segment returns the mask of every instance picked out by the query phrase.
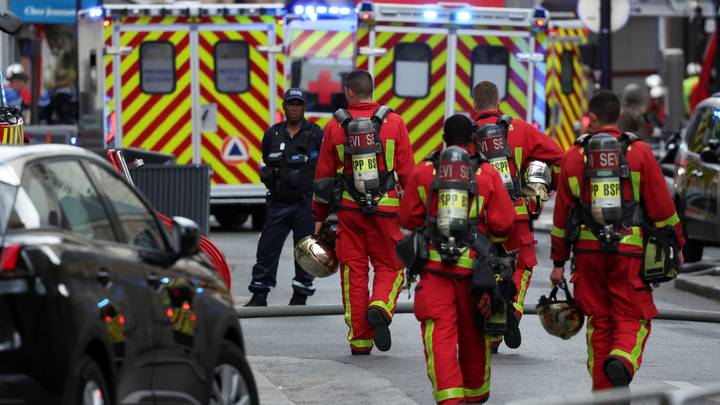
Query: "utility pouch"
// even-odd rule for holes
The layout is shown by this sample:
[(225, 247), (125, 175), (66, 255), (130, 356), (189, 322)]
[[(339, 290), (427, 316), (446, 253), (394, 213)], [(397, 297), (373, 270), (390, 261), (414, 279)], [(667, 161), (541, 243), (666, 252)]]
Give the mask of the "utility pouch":
[(668, 227), (657, 229), (646, 229), (645, 244), (645, 250), (643, 264), (640, 274), (641, 281), (650, 284), (656, 284), (674, 280), (680, 272), (679, 261), (677, 255), (679, 248), (673, 228)]
[(403, 264), (410, 272), (410, 274), (419, 274), (429, 259), (429, 253), (426, 239), (424, 233), (424, 229), (416, 229), (407, 235), (406, 235), (396, 244), (396, 252), (400, 260)]

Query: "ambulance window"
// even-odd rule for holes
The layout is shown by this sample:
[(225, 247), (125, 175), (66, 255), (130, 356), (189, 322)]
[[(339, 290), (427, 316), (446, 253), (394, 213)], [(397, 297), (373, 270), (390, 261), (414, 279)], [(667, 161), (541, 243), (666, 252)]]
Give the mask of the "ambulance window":
[(426, 44), (418, 43), (402, 43), (395, 46), (394, 57), (394, 92), (397, 97), (422, 99), (428, 96), (430, 87), (432, 49)]
[(566, 52), (561, 53), (560, 60), (560, 75), (560, 79), (561, 89), (564, 94), (571, 94), (574, 92), (573, 79), (574, 74), (573, 52)]
[(509, 52), (504, 46), (480, 45), (474, 48), (471, 56), (473, 68), (471, 74), (472, 85), (470, 90), (472, 98), (472, 89), (479, 83), (483, 81), (489, 81), (493, 83), (497, 86), (500, 100), (505, 98), (507, 86), (509, 59)]
[(214, 48), (215, 68), (215, 85), (218, 92), (225, 93), (240, 93), (248, 91), (250, 86), (249, 63), (249, 48), (247, 43), (243, 41), (221, 41), (216, 43)]
[(155, 94), (166, 94), (171, 93), (175, 90), (176, 82), (175, 57), (175, 48), (173, 44), (167, 41), (154, 41), (152, 42), (144, 42), (140, 47), (140, 70), (141, 90), (146, 93)]

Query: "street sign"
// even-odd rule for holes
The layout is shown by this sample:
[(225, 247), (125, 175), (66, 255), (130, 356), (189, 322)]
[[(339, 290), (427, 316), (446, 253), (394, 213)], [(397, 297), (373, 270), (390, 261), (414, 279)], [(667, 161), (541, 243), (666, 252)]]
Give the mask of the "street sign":
[[(587, 28), (596, 33), (600, 33), (600, 12), (601, 0), (578, 0), (577, 13), (580, 20)], [(618, 31), (626, 24), (630, 16), (630, 0), (611, 0), (611, 22), (610, 26), (612, 32)]]

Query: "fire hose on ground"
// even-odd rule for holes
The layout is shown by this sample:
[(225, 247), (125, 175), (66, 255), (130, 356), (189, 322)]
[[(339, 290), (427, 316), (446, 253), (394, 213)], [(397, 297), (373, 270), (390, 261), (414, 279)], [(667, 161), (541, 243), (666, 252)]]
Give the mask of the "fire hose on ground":
[[(291, 317), (304, 316), (315, 316), (344, 315), (344, 310), (343, 305), (336, 305), (282, 306), (260, 307), (248, 307), (236, 308), (237, 315), (242, 319), (253, 318)], [(664, 310), (659, 310), (659, 315), (653, 319), (660, 320), (686, 321), (712, 323), (720, 323), (720, 312), (713, 311), (687, 310), (666, 309)], [(408, 302), (402, 302), (397, 305), (395, 312), (397, 314), (402, 314), (413, 313), (413, 304)], [(524, 314), (529, 314), (536, 315), (537, 311), (533, 305), (526, 305), (524, 308)]]

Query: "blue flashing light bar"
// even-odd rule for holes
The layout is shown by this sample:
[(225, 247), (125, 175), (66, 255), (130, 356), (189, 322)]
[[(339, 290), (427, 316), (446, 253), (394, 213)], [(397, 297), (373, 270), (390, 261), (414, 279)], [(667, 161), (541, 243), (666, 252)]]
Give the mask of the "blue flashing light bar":
[(467, 11), (459, 11), (456, 15), (456, 19), (457, 21), (466, 22), (470, 20), (471, 18), (471, 13)]
[(88, 9), (87, 13), (89, 18), (94, 18), (92, 19), (101, 18), (103, 15), (103, 9), (100, 7), (95, 7)]
[(337, 16), (347, 16), (352, 14), (352, 7), (329, 6), (312, 4), (298, 4), (291, 7), (295, 15), (304, 17), (312, 20), (316, 20), (319, 18), (331, 18)]

